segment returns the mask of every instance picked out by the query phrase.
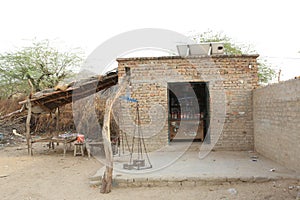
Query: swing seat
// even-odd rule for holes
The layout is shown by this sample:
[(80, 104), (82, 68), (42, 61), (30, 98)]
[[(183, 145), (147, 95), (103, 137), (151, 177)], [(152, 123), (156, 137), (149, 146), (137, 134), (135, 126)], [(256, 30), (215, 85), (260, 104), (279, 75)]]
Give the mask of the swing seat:
[(144, 159), (140, 160), (142, 159), (138, 160), (140, 159), (136, 159), (134, 160), (133, 161), (133, 166), (138, 167), (145, 167), (145, 160)]

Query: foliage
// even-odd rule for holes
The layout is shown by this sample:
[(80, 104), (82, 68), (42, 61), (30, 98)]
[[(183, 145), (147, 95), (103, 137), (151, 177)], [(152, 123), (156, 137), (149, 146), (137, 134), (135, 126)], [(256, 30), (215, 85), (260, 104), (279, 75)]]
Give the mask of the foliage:
[[(190, 37), (199, 43), (208, 42), (223, 42), (224, 44), (224, 49), (225, 53), (230, 55), (231, 54), (236, 55), (247, 54), (256, 53), (256, 52), (251, 45), (242, 44), (238, 44), (232, 41), (232, 38), (229, 37), (222, 32), (216, 32), (216, 33), (210, 30), (207, 31), (202, 33), (192, 34)], [(258, 75), (259, 81), (262, 85), (263, 84), (267, 83), (276, 78), (276, 72), (269, 63), (265, 60), (259, 60), (258, 63)]]
[(259, 60), (258, 63), (258, 74), (259, 82), (262, 84), (266, 84), (268, 83), (275, 78), (276, 78), (277, 74), (276, 72), (269, 63), (265, 60)]
[(192, 35), (191, 38), (194, 40), (199, 43), (212, 42), (221, 42), (221, 40), (224, 44), (224, 50), (226, 54), (235, 54), (239, 55), (243, 53), (242, 48), (242, 47), (235, 44), (230, 40), (233, 40), (226, 35), (221, 32), (214, 33), (213, 31), (209, 30), (208, 31), (201, 33), (197, 33)]
[(75, 49), (68, 52), (61, 52), (55, 48), (50, 46), (49, 40), (36, 41), (34, 40), (31, 46), (21, 48), (11, 52), (6, 52), (0, 55), (0, 89), (1, 94), (0, 98), (7, 97), (16, 93), (25, 93), (29, 91), (29, 86), (27, 81), (30, 80), (35, 91), (39, 91), (43, 89), (53, 87), (60, 81), (72, 75), (72, 68), (76, 68), (79, 67), (82, 61), (82, 54), (80, 50), (75, 51)]

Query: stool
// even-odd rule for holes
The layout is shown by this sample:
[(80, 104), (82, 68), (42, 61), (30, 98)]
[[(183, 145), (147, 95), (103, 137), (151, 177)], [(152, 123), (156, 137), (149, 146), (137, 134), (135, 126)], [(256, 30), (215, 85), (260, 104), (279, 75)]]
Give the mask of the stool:
[(75, 156), (79, 155), (84, 156), (84, 152), (83, 143), (79, 143), (77, 142), (75, 143), (74, 144), (74, 156)]

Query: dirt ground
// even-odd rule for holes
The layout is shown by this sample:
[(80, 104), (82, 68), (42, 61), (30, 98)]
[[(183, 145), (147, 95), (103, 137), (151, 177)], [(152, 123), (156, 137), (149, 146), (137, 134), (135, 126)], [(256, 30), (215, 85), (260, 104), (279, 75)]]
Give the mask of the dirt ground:
[(34, 157), (27, 156), (27, 150), (24, 144), (13, 147), (4, 147), (0, 148), (0, 199), (5, 200), (50, 200), (55, 199), (76, 200), (85, 199), (83, 200), (104, 199), (120, 199), (124, 200), (131, 199), (170, 199), (174, 200), (179, 199), (210, 199), (214, 200), (219, 199), (285, 199), (300, 200), (300, 182), (296, 180), (286, 180), (264, 183), (254, 183), (232, 184), (199, 186), (190, 188), (184, 187), (164, 187), (142, 188), (114, 188), (110, 194), (100, 194), (99, 188), (89, 187), (89, 177), (94, 174), (102, 165), (97, 160), (92, 158), (89, 160), (85, 157), (73, 157), (71, 150), (67, 152), (67, 156), (63, 157), (62, 145), (58, 146), (55, 150), (49, 150), (45, 143), (34, 144)]

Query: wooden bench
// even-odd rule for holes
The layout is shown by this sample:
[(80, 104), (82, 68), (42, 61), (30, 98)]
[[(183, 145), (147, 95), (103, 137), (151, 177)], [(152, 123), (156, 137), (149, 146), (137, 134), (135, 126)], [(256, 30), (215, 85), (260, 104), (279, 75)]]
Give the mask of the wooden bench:
[[(52, 148), (54, 148), (53, 142), (54, 143), (63, 143), (64, 147), (64, 154), (63, 152), (64, 156), (65, 156), (67, 148), (67, 144), (76, 141), (76, 136), (69, 137), (63, 138), (64, 137), (59, 137), (55, 136), (56, 137), (35, 138), (37, 139), (33, 138), (31, 142), (31, 143), (42, 142), (48, 142), (53, 145)], [(50, 146), (49, 147), (50, 149)]]

